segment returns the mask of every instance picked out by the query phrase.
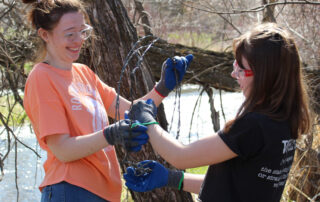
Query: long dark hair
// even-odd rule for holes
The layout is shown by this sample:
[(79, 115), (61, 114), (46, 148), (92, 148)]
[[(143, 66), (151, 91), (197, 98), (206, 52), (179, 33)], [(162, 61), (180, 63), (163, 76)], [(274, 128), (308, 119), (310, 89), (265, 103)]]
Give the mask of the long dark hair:
[[(89, 23), (89, 19), (84, 7), (83, 3), (79, 0), (23, 0), (23, 2), (32, 6), (28, 13), (28, 19), (31, 23), (32, 27), (37, 30), (41, 28), (49, 31), (53, 29), (59, 22), (62, 16), (67, 13), (76, 12), (81, 12), (84, 16), (88, 24)], [(39, 48), (36, 61), (41, 61), (45, 57), (46, 53), (45, 42), (41, 38), (38, 44)]]
[(234, 120), (227, 123), (225, 129), (227, 131), (231, 127), (233, 122), (249, 112), (257, 112), (266, 115), (274, 120), (285, 121), (286, 119), (290, 123), (292, 138), (296, 139), (301, 134), (308, 133), (310, 126), (310, 120), (308, 103), (309, 103), (305, 84), (303, 78), (299, 54), (295, 42), (288, 32), (277, 25), (273, 23), (267, 23), (256, 26), (254, 29), (234, 40), (233, 45), (234, 55), (240, 66), (242, 66), (242, 56), (246, 59), (254, 75), (250, 93), (241, 106)]

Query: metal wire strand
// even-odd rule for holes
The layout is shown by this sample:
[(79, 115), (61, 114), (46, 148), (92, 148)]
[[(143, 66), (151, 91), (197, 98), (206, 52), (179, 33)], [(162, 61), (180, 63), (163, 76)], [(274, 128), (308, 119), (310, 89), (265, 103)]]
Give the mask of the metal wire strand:
[[(130, 78), (129, 83), (130, 89), (130, 93), (129, 97), (131, 102), (130, 110), (131, 108), (134, 100), (133, 95), (134, 90), (133, 87), (136, 86), (136, 80), (135, 73), (140, 67), (144, 57), (147, 52), (152, 46), (159, 38), (152, 40), (149, 44), (140, 46), (140, 43), (147, 38), (154, 37), (149, 35), (141, 38), (134, 44), (132, 48), (129, 52), (124, 62), (124, 64), (121, 70), (120, 77), (117, 88), (116, 106), (115, 115), (115, 122), (119, 121), (120, 119), (120, 100), (119, 102), (120, 92), (121, 86), (124, 73), (129, 63), (135, 55), (138, 59), (134, 69), (130, 72)], [(126, 165), (134, 167), (136, 171), (135, 170), (135, 175), (140, 176), (151, 172), (151, 168), (145, 168), (140, 166), (132, 160), (132, 158), (129, 154), (126, 147), (124, 139), (123, 140), (123, 136), (121, 140), (123, 147), (124, 145), (124, 153), (125, 155), (122, 161)], [(134, 120), (130, 120), (130, 130), (129, 139), (132, 138), (132, 133), (131, 128), (133, 121)], [(143, 53), (141, 54), (139, 52), (144, 49)]]

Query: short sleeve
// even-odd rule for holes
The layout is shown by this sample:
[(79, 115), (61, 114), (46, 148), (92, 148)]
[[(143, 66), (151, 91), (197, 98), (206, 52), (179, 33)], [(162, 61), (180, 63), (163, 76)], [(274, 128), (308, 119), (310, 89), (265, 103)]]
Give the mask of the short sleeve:
[(46, 72), (38, 71), (34, 71), (29, 77), (27, 81), (25, 89), (24, 106), (27, 113), (31, 121), (36, 134), (42, 148), (46, 149), (47, 147), (44, 137), (55, 134), (69, 134), (68, 121), (66, 115), (66, 111), (59, 97), (59, 95), (56, 91), (53, 84), (50, 80)]
[(264, 143), (264, 139), (262, 131), (258, 121), (256, 117), (251, 113), (249, 113), (234, 122), (229, 131), (225, 133), (223, 131), (219, 131), (218, 134), (228, 147), (241, 158), (246, 159), (251, 158), (258, 154), (263, 147)]

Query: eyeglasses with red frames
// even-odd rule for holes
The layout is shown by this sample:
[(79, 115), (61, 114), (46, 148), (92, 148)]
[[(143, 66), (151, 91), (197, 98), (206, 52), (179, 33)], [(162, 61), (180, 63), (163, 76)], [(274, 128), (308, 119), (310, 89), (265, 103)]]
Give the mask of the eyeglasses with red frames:
[(253, 76), (253, 71), (251, 70), (245, 69), (240, 67), (236, 60), (235, 60), (233, 64), (233, 72), (236, 78), (240, 78)]

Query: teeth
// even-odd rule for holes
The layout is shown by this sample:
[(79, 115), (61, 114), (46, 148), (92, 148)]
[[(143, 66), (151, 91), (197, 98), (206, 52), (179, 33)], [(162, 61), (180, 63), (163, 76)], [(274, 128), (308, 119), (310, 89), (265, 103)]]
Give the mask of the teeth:
[(76, 48), (68, 48), (73, 51), (78, 51), (80, 49)]

